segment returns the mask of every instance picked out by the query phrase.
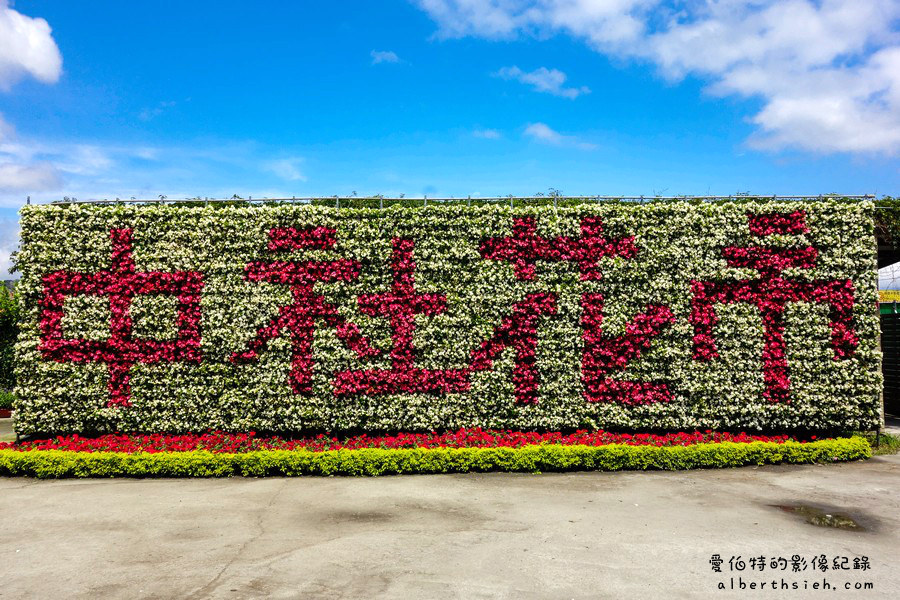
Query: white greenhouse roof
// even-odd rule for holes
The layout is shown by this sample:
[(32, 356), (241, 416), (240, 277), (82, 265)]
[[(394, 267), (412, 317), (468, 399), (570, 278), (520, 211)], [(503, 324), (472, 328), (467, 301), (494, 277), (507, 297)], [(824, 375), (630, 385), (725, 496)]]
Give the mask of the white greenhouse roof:
[(900, 262), (884, 267), (878, 270), (879, 279), (878, 286), (879, 290), (900, 290)]

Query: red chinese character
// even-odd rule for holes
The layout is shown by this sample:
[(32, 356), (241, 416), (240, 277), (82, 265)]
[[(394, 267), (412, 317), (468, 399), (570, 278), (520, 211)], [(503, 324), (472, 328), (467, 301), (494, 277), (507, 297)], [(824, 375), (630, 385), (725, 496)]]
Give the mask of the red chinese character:
[[(712, 331), (718, 320), (715, 310), (715, 304), (747, 303), (755, 305), (761, 314), (764, 330), (764, 348), (762, 356), (765, 386), (764, 398), (771, 402), (790, 402), (790, 383), (784, 336), (784, 311), (787, 304), (793, 302), (808, 302), (828, 305), (832, 344), (835, 361), (853, 355), (859, 342), (852, 324), (854, 289), (851, 279), (807, 282), (784, 278), (783, 271), (788, 268), (813, 269), (818, 255), (816, 248), (777, 248), (750, 246), (722, 248), (722, 255), (730, 267), (754, 269), (759, 273), (759, 278), (735, 281), (692, 281), (693, 299), (690, 320), (694, 327), (694, 360), (708, 361), (719, 356)], [(803, 210), (788, 214), (748, 215), (749, 229), (753, 235), (760, 237), (776, 234), (796, 234), (808, 231)]]
[[(360, 332), (358, 327), (339, 314), (335, 306), (325, 301), (322, 295), (314, 292), (314, 285), (319, 282), (350, 281), (358, 277), (360, 266), (357, 261), (345, 259), (331, 261), (252, 261), (245, 267), (245, 277), (248, 281), (290, 285), (294, 302), (279, 308), (278, 314), (257, 331), (255, 338), (249, 342), (247, 351), (232, 354), (232, 361), (239, 363), (255, 362), (272, 339), (279, 337), (286, 328), (289, 332), (292, 348), (292, 367), (289, 377), (294, 394), (308, 394), (312, 392), (311, 378), (313, 365), (312, 343), (317, 320), (322, 322), (335, 330), (338, 337), (361, 358), (380, 355)], [(269, 233), (268, 250), (274, 252), (282, 250), (314, 249), (329, 250), (336, 244), (335, 230), (320, 227), (297, 230), (293, 228), (274, 228)]]
[(624, 404), (645, 404), (670, 401), (672, 397), (667, 384), (610, 379), (608, 373), (625, 370), (629, 362), (648, 350), (654, 337), (676, 320), (672, 312), (667, 306), (648, 305), (644, 313), (637, 315), (627, 324), (624, 335), (612, 337), (604, 335), (602, 331), (603, 295), (584, 293), (582, 297), (582, 318), (584, 349), (582, 363), (582, 380), (585, 399), (590, 402), (618, 402)]
[(575, 238), (560, 236), (553, 238), (545, 238), (537, 235), (535, 221), (532, 217), (516, 218), (513, 225), (513, 236), (489, 238), (481, 244), (480, 251), (483, 258), (511, 262), (514, 266), (516, 278), (520, 280), (534, 280), (535, 264), (538, 260), (547, 261), (570, 261), (577, 262), (582, 280), (599, 280), (603, 276), (598, 263), (602, 257), (614, 257), (633, 258), (637, 251), (633, 236), (612, 239), (604, 238), (602, 221), (599, 217), (587, 216), (581, 220), (581, 237)]
[[(603, 296), (598, 293), (583, 293), (581, 301), (584, 348), (582, 358), (582, 380), (584, 398), (590, 402), (619, 402), (625, 404), (642, 404), (671, 400), (671, 395), (666, 384), (615, 380), (607, 376), (612, 372), (624, 370), (629, 362), (648, 350), (653, 338), (674, 321), (673, 313), (666, 306), (648, 305), (644, 313), (636, 315), (628, 325), (625, 334), (613, 337), (602, 333), (602, 318)], [(515, 219), (513, 227), (513, 236), (489, 238), (482, 243), (480, 250), (484, 258), (509, 261), (514, 265), (516, 277), (521, 280), (532, 280), (535, 275), (535, 264), (538, 260), (577, 262), (582, 280), (599, 280), (603, 275), (598, 261), (605, 257), (633, 258), (637, 252), (633, 236), (611, 239), (604, 237), (601, 218), (588, 215), (581, 220), (581, 238), (564, 237), (546, 238), (537, 235), (535, 221), (530, 217)], [(553, 299), (555, 307), (555, 295), (548, 294)]]
[(495, 327), (492, 336), (473, 351), (470, 366), (471, 371), (489, 370), (493, 368), (493, 363), (506, 348), (513, 348), (515, 352), (512, 377), (515, 390), (516, 402), (520, 404), (536, 404), (539, 378), (536, 362), (537, 330), (537, 321), (540, 316), (556, 314), (556, 295), (551, 293), (530, 294), (523, 300), (514, 304), (510, 316), (506, 317), (499, 326)]
[[(43, 276), (44, 295), (41, 301), (41, 341), (39, 348), (44, 357), (60, 362), (105, 362), (109, 372), (109, 406), (130, 406), (130, 369), (136, 363), (180, 362), (199, 363), (201, 359), (200, 311), (200, 295), (203, 285), (202, 274), (198, 272), (136, 272), (132, 254), (132, 229), (110, 229), (111, 246), (111, 268), (91, 273), (56, 271)], [(136, 295), (171, 295), (177, 298), (177, 336), (175, 340), (134, 339), (130, 311), (131, 303)], [(108, 297), (111, 316), (109, 326), (110, 334), (107, 340), (69, 339), (63, 336), (64, 298), (82, 295)]]
[(393, 280), (391, 292), (379, 294), (366, 294), (359, 296), (358, 303), (361, 311), (366, 314), (389, 319), (392, 332), (391, 368), (347, 371), (337, 372), (335, 380), (335, 394), (340, 396), (357, 394), (370, 395), (381, 395), (407, 393), (448, 393), (465, 391), (469, 388), (468, 372), (464, 369), (432, 370), (415, 367), (413, 340), (415, 329), (415, 314), (433, 316), (446, 311), (446, 296), (442, 294), (421, 294), (416, 292), (414, 281), (415, 263), (412, 256), (415, 242), (411, 239), (393, 238), (392, 243), (393, 251), (391, 265)]

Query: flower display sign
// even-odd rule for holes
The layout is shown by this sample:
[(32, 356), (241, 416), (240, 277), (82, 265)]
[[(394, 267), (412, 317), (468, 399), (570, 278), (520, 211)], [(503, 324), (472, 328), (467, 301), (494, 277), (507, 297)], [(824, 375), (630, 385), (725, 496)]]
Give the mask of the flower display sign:
[(864, 429), (878, 423), (880, 385), (872, 207), (869, 203), (752, 201), (709, 204), (679, 202), (518, 208), (446, 206), (376, 210), (287, 205), (259, 206), (43, 205), (22, 209), (21, 292), (24, 304), (18, 352), (18, 428), (21, 433), (138, 431), (179, 433), (209, 429), (280, 432), (444, 430), (460, 428), (682, 430), (692, 428), (763, 430)]

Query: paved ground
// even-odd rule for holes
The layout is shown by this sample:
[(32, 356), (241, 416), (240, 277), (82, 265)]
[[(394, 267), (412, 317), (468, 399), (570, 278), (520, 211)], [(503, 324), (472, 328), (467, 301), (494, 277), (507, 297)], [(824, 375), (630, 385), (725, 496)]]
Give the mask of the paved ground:
[[(673, 473), (499, 474), (362, 478), (42, 481), (0, 478), (0, 597), (17, 598), (628, 598), (855, 598), (895, 598), (900, 584), (900, 456), (888, 456), (863, 463), (796, 467), (771, 467)], [(714, 574), (708, 561), (714, 552), (724, 557), (814, 555), (867, 556), (872, 570), (739, 573)], [(865, 529), (842, 530), (808, 524), (802, 515), (772, 505), (814, 505), (828, 514), (850, 517)], [(717, 590), (719, 581), (730, 589), (732, 574), (744, 582), (797, 582), (801, 589), (773, 592)], [(872, 591), (844, 591), (844, 583), (873, 583)], [(841, 592), (814, 590), (810, 586), (825, 579)]]
[(6, 419), (0, 419), (0, 441), (14, 441), (16, 436), (13, 427), (13, 419), (4, 418)]

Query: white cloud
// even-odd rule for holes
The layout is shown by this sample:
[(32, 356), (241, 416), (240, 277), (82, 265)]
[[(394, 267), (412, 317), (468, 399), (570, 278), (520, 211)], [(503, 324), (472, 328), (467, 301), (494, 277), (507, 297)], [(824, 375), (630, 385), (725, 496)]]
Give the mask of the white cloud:
[(494, 140), (499, 139), (503, 136), (498, 130), (492, 129), (477, 129), (472, 132), (473, 136), (477, 138), (488, 139)]
[(10, 139), (14, 138), (15, 134), (15, 128), (9, 123), (4, 119), (2, 114), (0, 114), (0, 142)]
[(759, 130), (750, 141), (753, 146), (774, 149), (791, 147), (817, 152), (857, 152), (900, 153), (900, 36), (895, 28), (900, 15), (900, 2), (889, 0), (701, 0), (673, 3), (661, 0), (418, 0), (418, 4), (439, 24), (438, 38), (476, 36), (491, 39), (509, 39), (523, 34), (541, 38), (561, 32), (584, 41), (595, 50), (611, 56), (651, 61), (668, 80), (694, 75), (709, 81), (709, 93), (762, 99), (762, 109), (749, 119)]
[(21, 164), (0, 164), (0, 192), (8, 194), (24, 194), (35, 192), (51, 191), (60, 188), (62, 184), (62, 178), (60, 172), (50, 163), (43, 162), (25, 165)]
[(299, 164), (304, 160), (301, 158), (288, 158), (269, 162), (266, 166), (267, 170), (273, 173), (277, 176), (287, 181), (306, 181), (306, 176), (300, 171)]
[(55, 161), (56, 166), (63, 172), (78, 175), (98, 175), (108, 171), (114, 166), (114, 161), (105, 149), (97, 146), (86, 144), (75, 144), (64, 155)]
[(494, 39), (507, 39), (514, 36), (517, 30), (527, 28), (533, 25), (528, 17), (529, 3), (518, 0), (418, 0), (419, 6), (427, 12), (441, 26), (436, 35), (440, 38), (454, 38), (472, 35)]
[(11, 254), (17, 250), (19, 245), (20, 235), (19, 225), (15, 220), (7, 219), (0, 219), (0, 280), (18, 278), (18, 275), (12, 275), (8, 272), (12, 265)]
[[(31, 76), (45, 83), (55, 83), (61, 74), (62, 60), (59, 50), (51, 35), (51, 28), (45, 19), (28, 17), (11, 8), (7, 0), (0, 0), (0, 91), (9, 91), (15, 83), (25, 76)], [(16, 205), (21, 203), (24, 195), (60, 189), (63, 183), (62, 169), (48, 160), (37, 157), (37, 149), (17, 141), (15, 129), (0, 114), (0, 196), (0, 205)], [(8, 249), (4, 245), (0, 250), (0, 269), (8, 262)]]
[(19, 205), (25, 195), (59, 189), (64, 181), (61, 170), (41, 154), (40, 150), (32, 145), (20, 142), (17, 138), (14, 128), (0, 114), (0, 194), (9, 195), (9, 203), (0, 198), (0, 205)]
[(0, 0), (0, 90), (8, 91), (21, 77), (29, 75), (45, 83), (55, 83), (61, 74), (62, 58), (58, 48), (51, 35), (51, 29), (47, 21), (41, 18), (33, 18), (26, 16), (11, 8), (7, 0)]
[(0, 114), (0, 206), (16, 206), (21, 204), (25, 196), (61, 190), (70, 179), (104, 178), (117, 165), (110, 153), (122, 153), (122, 149), (109, 149), (93, 144), (50, 143), (19, 139), (11, 125), (7, 124)]
[(149, 121), (162, 114), (167, 109), (173, 107), (177, 104), (175, 101), (162, 101), (152, 108), (145, 108), (138, 114), (138, 118), (143, 121)]
[(275, 197), (289, 195), (297, 190), (279, 188), (279, 182), (306, 181), (303, 158), (284, 154), (285, 147), (267, 147), (250, 140), (212, 142), (205, 140), (179, 146), (158, 147), (82, 140), (76, 143), (63, 139), (48, 139), (7, 135), (13, 130), (0, 118), (3, 131), (0, 138), (0, 207), (19, 207), (29, 194), (34, 202), (52, 201), (67, 196), (80, 199), (153, 198), (165, 193), (170, 199), (201, 196), (230, 197), (234, 194)]
[(529, 124), (525, 129), (525, 135), (541, 141), (547, 142), (553, 144), (559, 144), (563, 141), (563, 136), (545, 124), (541, 122)]
[(538, 91), (570, 99), (574, 99), (581, 95), (590, 93), (590, 89), (586, 86), (577, 87), (563, 87), (567, 78), (565, 73), (559, 70), (542, 67), (529, 72), (522, 71), (518, 66), (500, 68), (494, 75), (508, 80), (515, 79), (522, 83), (530, 85)]
[(160, 151), (158, 148), (148, 147), (138, 147), (134, 149), (133, 154), (136, 158), (139, 158), (148, 161), (154, 161), (160, 159)]
[(380, 51), (372, 50), (370, 54), (371, 56), (373, 65), (383, 63), (397, 63), (402, 62), (398, 55), (392, 51)]
[(576, 136), (564, 135), (554, 130), (544, 123), (537, 122), (527, 125), (524, 131), (524, 135), (540, 142), (552, 145), (573, 147), (584, 150), (591, 150), (596, 148), (596, 145), (579, 140)]

